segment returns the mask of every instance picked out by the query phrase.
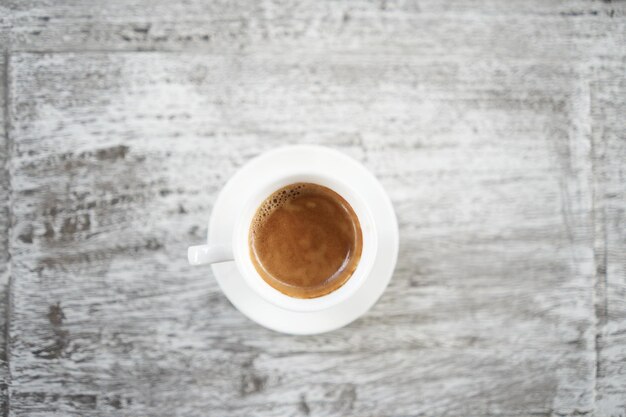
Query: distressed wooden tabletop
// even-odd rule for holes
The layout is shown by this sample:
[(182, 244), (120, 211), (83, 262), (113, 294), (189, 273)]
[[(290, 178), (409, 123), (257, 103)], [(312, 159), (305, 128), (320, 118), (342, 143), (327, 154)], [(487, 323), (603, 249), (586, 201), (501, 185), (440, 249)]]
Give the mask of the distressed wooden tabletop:
[[(7, 416), (395, 416), (626, 416), (626, 3), (622, 1), (471, 0), (289, 1), (120, 0), (100, 1), (0, 0), (0, 205), (0, 326), (0, 407)], [(396, 207), (402, 237), (398, 265), (388, 290), (369, 313), (344, 329), (318, 336), (293, 337), (262, 329), (236, 311), (222, 295), (208, 267), (188, 267), (185, 247), (202, 241), (217, 192), (243, 163), (262, 152), (290, 143), (316, 143), (336, 148), (363, 162), (382, 182)]]

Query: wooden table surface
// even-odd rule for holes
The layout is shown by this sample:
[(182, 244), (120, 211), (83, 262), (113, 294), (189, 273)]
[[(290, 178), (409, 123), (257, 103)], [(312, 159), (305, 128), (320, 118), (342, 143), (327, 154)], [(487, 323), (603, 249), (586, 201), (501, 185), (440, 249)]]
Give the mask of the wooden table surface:
[[(0, 167), (0, 264), (1, 292), (0, 397), (3, 416), (387, 416), (626, 416), (626, 1), (469, 0), (291, 1), (119, 0), (97, 1), (0, 0)], [(188, 267), (185, 247), (202, 241), (217, 192), (243, 163), (262, 152), (290, 143), (316, 143), (336, 148), (363, 162), (382, 181), (394, 203), (400, 223), (401, 246), (397, 268), (388, 290), (370, 312), (346, 328), (324, 335), (304, 337), (281, 335), (257, 326), (236, 311), (222, 295), (208, 267)]]

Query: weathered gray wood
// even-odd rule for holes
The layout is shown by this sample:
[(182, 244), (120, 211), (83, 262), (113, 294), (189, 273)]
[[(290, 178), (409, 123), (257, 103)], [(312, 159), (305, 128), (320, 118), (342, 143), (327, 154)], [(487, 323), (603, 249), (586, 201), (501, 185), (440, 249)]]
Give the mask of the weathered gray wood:
[(298, 2), (279, 0), (256, 1), (252, 0), (216, 1), (193, 0), (175, 3), (167, 0), (113, 0), (94, 3), (77, 0), (51, 1), (39, 0), (4, 0), (0, 6), (0, 15), (6, 16), (6, 27), (10, 28), (8, 38), (13, 50), (167, 50), (187, 49), (236, 53), (249, 52), (257, 47), (282, 53), (287, 47), (296, 50), (341, 51), (365, 48), (369, 53), (434, 55), (438, 54), (529, 57), (542, 60), (583, 59), (598, 53), (612, 54), (626, 43), (622, 22), (626, 12), (626, 3), (584, 0), (566, 1), (489, 1), (389, 0), (350, 2), (320, 1)]
[(9, 208), (10, 183), (7, 166), (8, 162), (9, 145), (7, 137), (5, 111), (7, 106), (5, 85), (6, 79), (6, 56), (0, 50), (0, 415), (6, 415), (8, 403), (7, 390), (9, 381), (5, 334), (6, 334), (7, 305), (9, 273), (9, 266), (8, 237), (10, 221)]
[[(9, 51), (91, 51), (186, 50), (191, 54), (21, 54), (13, 59), (11, 121), (18, 123), (13, 148), (16, 226), (12, 231), (13, 320), (11, 324), (12, 415), (550, 415), (590, 415), (596, 400), (596, 416), (625, 415), (626, 379), (624, 220), (624, 61), (626, 40), (625, 1), (469, 1), (296, 2), (116, 1), (107, 2), (0, 0), (0, 48)], [(402, 254), (393, 285), (372, 312), (346, 330), (313, 338), (289, 338), (261, 330), (233, 311), (203, 270), (184, 266), (184, 247), (204, 235), (204, 222), (219, 186), (250, 156), (280, 144), (305, 141), (335, 146), (362, 160), (382, 178), (394, 198), (402, 225)], [(0, 204), (9, 204), (8, 175), (1, 175)], [(10, 217), (6, 207), (0, 217), (1, 230), (8, 231)], [(0, 362), (0, 391), (7, 385), (8, 373)], [(6, 244), (0, 243), (0, 274), (7, 258)], [(0, 166), (8, 145), (0, 134)], [(0, 407), (6, 408), (6, 396), (0, 392)]]
[[(380, 56), (376, 53), (335, 54), (307, 52), (277, 55), (263, 52), (240, 56), (211, 54), (137, 53), (15, 54), (10, 63), (14, 225), (11, 243), (13, 277), (10, 334), (13, 416), (89, 415), (246, 416), (253, 415), (398, 416), (577, 415), (593, 413), (595, 365), (594, 275), (588, 66), (468, 57)], [(363, 161), (381, 178), (396, 206), (401, 226), (401, 252), (395, 276), (386, 294), (368, 315), (341, 331), (313, 337), (289, 337), (261, 329), (236, 312), (220, 293), (208, 269), (187, 267), (184, 247), (201, 239), (216, 192), (236, 169), (250, 157), (279, 145), (298, 141), (333, 146)]]
[(626, 416), (626, 214), (626, 60), (622, 59), (606, 60), (595, 65), (594, 79), (591, 90), (593, 125), (596, 220), (596, 254), (598, 269), (597, 295), (599, 327), (600, 331), (598, 341), (598, 376), (597, 403), (598, 415), (607, 416)]

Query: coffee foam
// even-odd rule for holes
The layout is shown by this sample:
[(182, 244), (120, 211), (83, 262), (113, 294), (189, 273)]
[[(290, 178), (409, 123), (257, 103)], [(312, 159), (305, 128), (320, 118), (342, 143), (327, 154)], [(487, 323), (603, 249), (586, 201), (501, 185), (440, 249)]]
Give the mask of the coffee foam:
[(252, 234), (256, 232), (258, 228), (262, 225), (264, 220), (275, 210), (283, 206), (290, 201), (298, 197), (306, 186), (304, 183), (297, 183), (283, 188), (276, 192), (275, 192), (263, 202), (256, 212), (251, 225)]

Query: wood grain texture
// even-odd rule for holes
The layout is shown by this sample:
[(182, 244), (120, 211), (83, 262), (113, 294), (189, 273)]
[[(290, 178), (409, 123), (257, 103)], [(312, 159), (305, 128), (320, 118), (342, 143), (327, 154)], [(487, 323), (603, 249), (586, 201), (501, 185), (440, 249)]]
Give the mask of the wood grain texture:
[(596, 231), (596, 262), (598, 266), (597, 299), (600, 330), (598, 341), (598, 392), (597, 403), (598, 415), (609, 416), (626, 416), (626, 212), (626, 134), (625, 130), (626, 102), (626, 59), (606, 60), (596, 65), (592, 84), (594, 160)]
[[(394, 416), (581, 415), (593, 413), (596, 362), (595, 337), (590, 94), (586, 66), (468, 57), (437, 57), (322, 54), (305, 53), (243, 55), (143, 53), (14, 54), (11, 61), (12, 172), (15, 224), (11, 240), (13, 277), (10, 334), (13, 416), (90, 415), (244, 416), (255, 415)], [(187, 244), (201, 241), (216, 192), (241, 164), (258, 153), (286, 143), (315, 143), (332, 146), (364, 162), (383, 181), (397, 209), (401, 230), (401, 251), (396, 274), (383, 298), (364, 318), (335, 333), (311, 337), (287, 337), (260, 328), (235, 311), (219, 292), (208, 268), (190, 268), (184, 256)]]
[[(429, 416), (626, 415), (626, 285), (624, 87), (626, 44), (626, 1), (385, 0), (370, 2), (218, 1), (112, 0), (107, 2), (0, 0), (0, 75), (0, 79), (0, 165), (11, 168), (0, 175), (0, 311), (5, 311), (3, 291), (11, 274), (9, 342), (10, 374), (5, 364), (4, 333), (0, 331), (0, 413), (15, 416), (213, 416)], [(390, 191), (401, 222), (401, 255), (391, 287), (371, 312), (346, 329), (314, 338), (276, 335), (247, 321), (222, 297), (207, 268), (189, 268), (183, 259), (186, 246), (201, 240), (216, 193), (235, 170), (253, 155), (286, 143), (316, 143), (335, 147), (366, 163)]]
[(8, 367), (5, 336), (6, 332), (7, 311), (8, 307), (7, 303), (9, 278), (9, 251), (8, 246), (9, 240), (8, 236), (10, 227), (10, 212), (9, 208), (10, 196), (10, 184), (8, 172), (9, 155), (9, 144), (7, 134), (7, 120), (5, 113), (7, 106), (7, 97), (5, 88), (7, 75), (6, 71), (7, 67), (6, 55), (0, 51), (0, 175), (0, 415), (6, 415), (8, 404), (7, 388), (9, 383)]
[(287, 48), (295, 50), (344, 51), (363, 49), (372, 54), (470, 55), (482, 57), (511, 56), (554, 61), (565, 59), (585, 59), (597, 53), (611, 54), (623, 48), (626, 38), (622, 24), (626, 11), (626, 2), (580, 0), (570, 1), (486, 1), (464, 0), (445, 1), (431, 0), (392, 0), (337, 2), (333, 1), (252, 0), (220, 1), (193, 0), (176, 3), (165, 0), (113, 0), (94, 3), (77, 0), (50, 1), (42, 0), (3, 0), (0, 4), (0, 15), (8, 16), (4, 22), (11, 50), (59, 51), (94, 50), (191, 50), (239, 53), (261, 48), (282, 53)]

